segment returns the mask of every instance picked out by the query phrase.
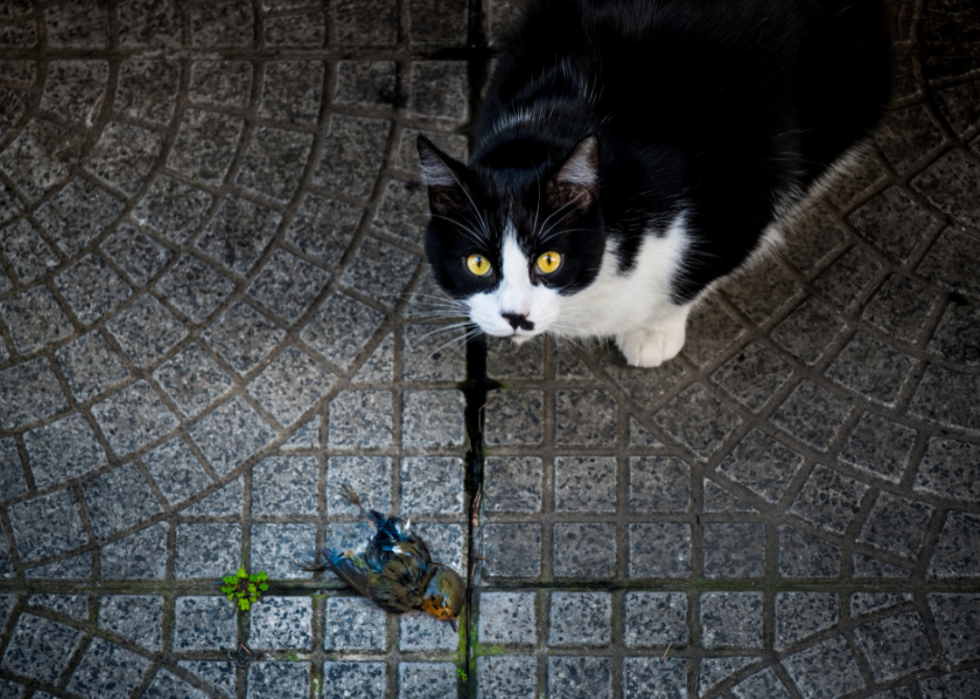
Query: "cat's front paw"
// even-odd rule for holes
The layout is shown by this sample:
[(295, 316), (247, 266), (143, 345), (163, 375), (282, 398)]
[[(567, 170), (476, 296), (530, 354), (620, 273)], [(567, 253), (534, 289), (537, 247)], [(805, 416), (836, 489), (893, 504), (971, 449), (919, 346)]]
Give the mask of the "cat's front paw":
[(673, 358), (679, 353), (685, 343), (686, 329), (686, 312), (680, 322), (664, 323), (654, 327), (616, 337), (616, 343), (629, 365), (646, 368), (656, 367)]

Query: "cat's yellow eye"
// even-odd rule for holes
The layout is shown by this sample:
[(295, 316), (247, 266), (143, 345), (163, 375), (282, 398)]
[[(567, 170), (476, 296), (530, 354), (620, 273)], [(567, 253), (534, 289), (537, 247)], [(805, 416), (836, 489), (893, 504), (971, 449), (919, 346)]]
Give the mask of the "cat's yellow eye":
[(560, 267), (562, 259), (560, 254), (556, 252), (548, 252), (541, 255), (537, 260), (536, 265), (539, 271), (544, 274), (552, 274)]
[(466, 260), (466, 265), (469, 271), (476, 276), (483, 277), (489, 274), (492, 267), (488, 260), (483, 256), (474, 254), (469, 256)]

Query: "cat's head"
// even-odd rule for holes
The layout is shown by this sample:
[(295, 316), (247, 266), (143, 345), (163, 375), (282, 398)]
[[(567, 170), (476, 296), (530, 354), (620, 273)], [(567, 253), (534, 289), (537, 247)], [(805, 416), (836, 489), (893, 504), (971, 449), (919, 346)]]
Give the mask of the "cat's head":
[(591, 135), (554, 159), (539, 144), (511, 142), (502, 146), (506, 151), (484, 153), (471, 168), (455, 160), (420, 135), (418, 142), (424, 180), (427, 184), (431, 216), (424, 245), (437, 283), (452, 297), (465, 304), (471, 321), (488, 335), (511, 338), (519, 342), (549, 330), (562, 334), (563, 307), (568, 297), (592, 283), (599, 272), (605, 247), (599, 203), (599, 149), (597, 137)]

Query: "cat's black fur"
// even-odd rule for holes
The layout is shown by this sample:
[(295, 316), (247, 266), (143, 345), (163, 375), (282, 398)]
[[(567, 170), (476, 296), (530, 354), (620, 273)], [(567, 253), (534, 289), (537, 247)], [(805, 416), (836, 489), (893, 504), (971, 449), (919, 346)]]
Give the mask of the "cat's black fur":
[[(689, 254), (671, 282), (672, 302), (681, 306), (695, 298), (710, 282), (740, 267), (757, 247), (765, 229), (845, 152), (867, 136), (880, 118), (889, 98), (889, 41), (879, 0), (529, 0), (518, 24), (504, 44), (479, 119), (470, 168), (453, 162), (422, 138), (419, 146), (430, 187), (431, 219), (426, 248), (438, 282), (458, 299), (495, 281), (469, 276), (459, 261), (473, 246), (455, 223), (476, 227), (475, 205), (496, 242), (509, 218), (530, 254), (535, 221), (570, 202), (556, 182), (573, 149), (591, 134), (598, 137), (598, 205), (583, 206), (560, 225), (567, 231), (555, 239), (560, 252), (571, 252), (573, 260), (551, 284), (567, 295), (588, 286), (596, 276), (606, 242), (613, 239), (620, 272), (631, 270), (644, 235), (660, 235), (682, 209), (692, 242)], [(464, 187), (446, 186), (446, 167)], [(499, 249), (482, 252), (494, 261)]]

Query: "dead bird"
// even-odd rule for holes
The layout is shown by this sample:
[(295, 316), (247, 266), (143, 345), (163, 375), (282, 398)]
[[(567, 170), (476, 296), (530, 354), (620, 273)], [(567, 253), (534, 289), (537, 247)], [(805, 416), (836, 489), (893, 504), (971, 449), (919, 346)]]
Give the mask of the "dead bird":
[(449, 567), (433, 561), (424, 541), (411, 530), (411, 525), (395, 515), (386, 517), (376, 510), (366, 510), (356, 492), (347, 484), (343, 484), (341, 490), (343, 497), (358, 507), (373, 524), (376, 531), (363, 548), (357, 551), (350, 549), (324, 549), (316, 554), (312, 565), (301, 567), (314, 572), (330, 569), (344, 582), (387, 612), (398, 614), (419, 609), (441, 620), (448, 621), (456, 628), (455, 621), (465, 603), (465, 583), (457, 573)]

